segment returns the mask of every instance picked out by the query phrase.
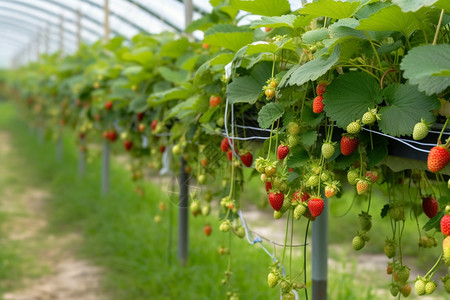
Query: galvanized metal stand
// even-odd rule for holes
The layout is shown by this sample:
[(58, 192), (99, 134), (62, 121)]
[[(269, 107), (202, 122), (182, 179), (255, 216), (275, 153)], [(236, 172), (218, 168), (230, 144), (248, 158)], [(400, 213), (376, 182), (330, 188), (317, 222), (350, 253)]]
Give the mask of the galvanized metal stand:
[(189, 193), (188, 189), (189, 179), (188, 175), (185, 170), (186, 162), (182, 156), (181, 158), (180, 175), (179, 179), (180, 201), (179, 205), (178, 240), (178, 257), (179, 261), (182, 265), (186, 265), (188, 260), (188, 199)]
[(328, 253), (328, 199), (324, 199), (325, 205), (322, 213), (312, 224), (312, 299), (317, 300), (327, 300), (327, 271), (328, 263), (327, 265)]
[[(79, 150), (78, 163), (78, 174), (80, 177), (84, 176), (85, 171), (86, 153), (81, 149)], [(81, 145), (85, 146), (84, 145), (84, 138), (82, 139), (80, 139)]]
[(110, 143), (106, 140), (104, 140), (103, 145), (102, 161), (101, 180), (101, 191), (102, 195), (104, 195), (108, 192), (109, 188), (110, 157)]
[(61, 162), (63, 158), (63, 148), (62, 133), (60, 133), (57, 140), (56, 149), (56, 157), (57, 161)]

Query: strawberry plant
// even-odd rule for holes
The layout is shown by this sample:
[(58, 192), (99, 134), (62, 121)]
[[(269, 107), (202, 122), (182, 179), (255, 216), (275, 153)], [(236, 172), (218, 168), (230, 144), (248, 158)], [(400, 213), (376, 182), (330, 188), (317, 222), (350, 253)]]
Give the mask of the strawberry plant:
[[(318, 0), (292, 12), (288, 0), (235, 1), (213, 1), (213, 11), (188, 25), (187, 32), (202, 31), (205, 37), (199, 42), (171, 33), (151, 35), (138, 34), (128, 44), (119, 36), (106, 44), (98, 43), (82, 47), (78, 53), (61, 58), (55, 55), (44, 56), (40, 61), (21, 68), (8, 80), (9, 86), (5, 93), (17, 100), (26, 118), (35, 126), (58, 137), (62, 127), (70, 127), (75, 133), (83, 150), (95, 149), (102, 136), (112, 142), (121, 137), (123, 147), (113, 146), (116, 153), (128, 153), (133, 161), (132, 178), (136, 181), (143, 181), (143, 169), (179, 171), (181, 157), (187, 162), (186, 171), (197, 182), (191, 193), (190, 210), (194, 216), (209, 216), (213, 197), (219, 203), (220, 232), (226, 236), (228, 246), (221, 245), (219, 251), (229, 262), (223, 281), (228, 299), (238, 299), (239, 292), (234, 288), (231, 266), (233, 252), (230, 246), (232, 235), (242, 239), (247, 234), (240, 216), (242, 192), (248, 179), (243, 167), (254, 168), (249, 177), (259, 176), (275, 218), (286, 218), (282, 256), (271, 264), (267, 279), (270, 288), (279, 285), (282, 299), (290, 299), (301, 290), (308, 297), (305, 261), (302, 279), (290, 269), (286, 272), (281, 272), (288, 260), (291, 265), (294, 220), (308, 224), (321, 216), (327, 201), (333, 201), (344, 193), (357, 195), (367, 207), (355, 218), (359, 224), (350, 247), (362, 252), (377, 224), (372, 224), (372, 215), (380, 215), (390, 223), (392, 231), (387, 234), (384, 252), (391, 261), (388, 266), (392, 280), (389, 292), (395, 297), (408, 296), (411, 291), (409, 268), (403, 263), (402, 236), (408, 215), (415, 220), (418, 233), (419, 255), (426, 248), (437, 246), (450, 232), (448, 209), (450, 194), (443, 175), (449, 175), (449, 135), (446, 130), (449, 116), (450, 57), (449, 34), (450, 8), (445, 0), (420, 1), (346, 1)], [(433, 277), (442, 261), (448, 262), (448, 241), (447, 237), (443, 243), (443, 254), (425, 275), (415, 279), (414, 289), (417, 295), (432, 294), (436, 287)], [(391, 155), (393, 140), (428, 155), (427, 161), (411, 161)], [(374, 212), (371, 203), (375, 188), (381, 190), (387, 199), (382, 212)], [(220, 175), (223, 180), (222, 191), (203, 191)], [(239, 25), (239, 10), (258, 16), (245, 25)], [(426, 224), (420, 224), (419, 217), (423, 212), (428, 218)], [(210, 235), (212, 228), (205, 225), (205, 234)]]

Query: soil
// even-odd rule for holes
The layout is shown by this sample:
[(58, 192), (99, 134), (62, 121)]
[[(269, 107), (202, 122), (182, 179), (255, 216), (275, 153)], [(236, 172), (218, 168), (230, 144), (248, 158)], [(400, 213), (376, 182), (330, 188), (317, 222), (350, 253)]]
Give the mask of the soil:
[[(6, 218), (2, 226), (3, 242), (17, 244), (17, 250), (24, 259), (23, 278), (20, 282), (12, 282), (5, 285), (16, 287), (12, 290), (0, 296), (5, 300), (99, 300), (103, 299), (99, 284), (101, 272), (100, 268), (87, 261), (77, 257), (76, 250), (82, 241), (82, 236), (76, 233), (61, 235), (54, 235), (49, 232), (46, 211), (47, 201), (50, 196), (47, 191), (35, 187), (27, 186), (23, 183), (27, 187), (8, 187), (0, 193), (0, 208)], [(10, 136), (5, 132), (0, 132), (0, 161), (5, 160), (12, 150), (10, 144)], [(0, 182), (10, 180), (21, 181), (21, 170), (14, 168), (4, 168), (0, 174)]]

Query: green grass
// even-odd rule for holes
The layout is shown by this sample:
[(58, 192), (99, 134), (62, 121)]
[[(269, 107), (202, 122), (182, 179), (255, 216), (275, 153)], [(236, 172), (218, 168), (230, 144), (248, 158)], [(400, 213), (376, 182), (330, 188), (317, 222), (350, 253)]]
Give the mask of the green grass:
[[(11, 104), (0, 104), (0, 129), (8, 129), (12, 135), (13, 156), (21, 159), (12, 159), (9, 164), (22, 174), (21, 182), (48, 190), (52, 195), (49, 201), (50, 230), (58, 235), (77, 230), (84, 238), (79, 255), (103, 267), (103, 285), (106, 299), (225, 299), (225, 290), (220, 284), (227, 265), (227, 258), (218, 254), (217, 247), (226, 244), (225, 234), (218, 232), (219, 222), (216, 216), (190, 218), (189, 237), (189, 261), (186, 267), (177, 264), (177, 209), (176, 200), (170, 199), (158, 184), (146, 183), (146, 198), (138, 197), (133, 191), (135, 186), (129, 179), (129, 172), (121, 165), (113, 162), (111, 173), (111, 190), (107, 196), (100, 196), (100, 159), (88, 165), (85, 176), (81, 179), (77, 174), (77, 154), (73, 136), (67, 133), (64, 142), (64, 161), (60, 163), (55, 160), (55, 144), (50, 142), (39, 143), (37, 137), (15, 114)], [(279, 288), (270, 289), (265, 282), (271, 261), (270, 257), (257, 245), (252, 247), (244, 240), (232, 238), (232, 263), (233, 281), (240, 294), (240, 299), (279, 299)], [(377, 299), (365, 282), (359, 282), (352, 273), (329, 276), (330, 299)], [(356, 215), (353, 211), (344, 218), (330, 218), (330, 241), (351, 248), (351, 240), (355, 232)], [(386, 226), (373, 229), (374, 246), (369, 246), (370, 250), (379, 251), (383, 244)], [(350, 199), (344, 198), (332, 201), (331, 215), (341, 214), (348, 207)], [(202, 230), (205, 223), (212, 223), (213, 235), (206, 238)], [(157, 208), (160, 201), (167, 203), (168, 210), (163, 213)], [(296, 229), (296, 234), (304, 235), (304, 221)], [(154, 217), (159, 213), (164, 218), (160, 224), (154, 223)], [(6, 247), (0, 247), (0, 260), (7, 254)], [(0, 278), (8, 276), (8, 269), (0, 269)], [(300, 258), (292, 263), (296, 269), (301, 270)], [(345, 261), (352, 263), (356, 259), (345, 257)], [(374, 211), (383, 205), (374, 203)], [(360, 210), (357, 204), (353, 210)], [(280, 242), (285, 237), (280, 235)]]

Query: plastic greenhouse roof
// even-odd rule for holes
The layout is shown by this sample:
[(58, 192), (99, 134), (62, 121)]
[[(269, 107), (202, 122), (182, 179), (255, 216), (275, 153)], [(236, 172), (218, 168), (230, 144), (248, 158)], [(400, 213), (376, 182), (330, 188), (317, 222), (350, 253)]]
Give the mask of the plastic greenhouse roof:
[[(77, 36), (78, 28), (78, 14), (81, 13), (81, 38), (84, 43), (93, 43), (104, 36), (104, 0), (0, 0), (0, 67), (7, 67), (12, 65), (13, 58), (18, 58), (21, 62), (25, 62), (36, 59), (38, 53), (48, 52), (52, 53), (60, 49), (60, 31), (61, 21), (63, 18), (63, 52), (68, 53), (76, 51), (78, 44)], [(110, 19), (109, 17), (111, 36), (121, 35), (125, 37), (130, 38), (140, 32), (157, 33), (164, 31), (183, 31), (185, 27), (185, 11), (184, 0), (109, 0)], [(211, 11), (212, 7), (208, 0), (191, 0), (193, 4), (193, 20), (201, 17), (202, 13)], [(290, 0), (293, 9), (300, 7), (300, 0)]]

